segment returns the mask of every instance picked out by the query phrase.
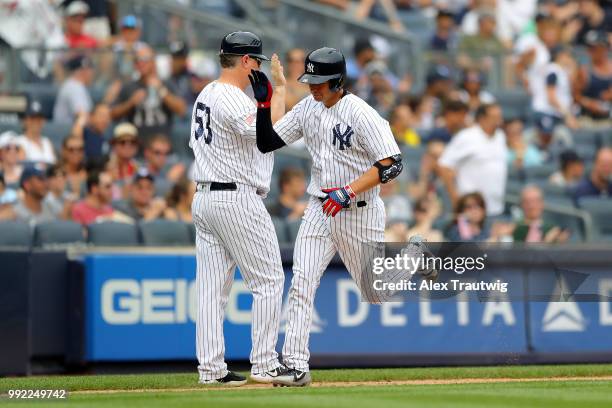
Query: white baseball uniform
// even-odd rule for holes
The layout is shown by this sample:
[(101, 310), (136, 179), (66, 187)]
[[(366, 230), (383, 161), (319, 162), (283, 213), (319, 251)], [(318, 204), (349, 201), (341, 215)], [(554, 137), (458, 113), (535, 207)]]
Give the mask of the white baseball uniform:
[(399, 154), (400, 150), (393, 136), (388, 123), (376, 111), (360, 98), (352, 94), (345, 94), (333, 107), (327, 108), (311, 96), (306, 97), (273, 126), (276, 132), (287, 145), (303, 138), (313, 160), (311, 179), (307, 191), (311, 196), (296, 239), (294, 255), (293, 278), (290, 290), (285, 342), (282, 351), (284, 364), (299, 370), (308, 371), (309, 350), (308, 345), (313, 312), (314, 298), (321, 276), (337, 251), (352, 276), (359, 286), (365, 244), (384, 241), (385, 212), (384, 205), (379, 196), (379, 186), (357, 195), (348, 209), (343, 209), (334, 217), (328, 217), (323, 213), (321, 198), (325, 197), (322, 189), (341, 188), (363, 175), (377, 161)]
[[(277, 238), (271, 218), (262, 200), (269, 190), (274, 155), (260, 153), (256, 146), (256, 132), (255, 128), (256, 108), (254, 102), (240, 89), (232, 85), (215, 81), (206, 86), (199, 95), (194, 106), (189, 144), (195, 155), (195, 179), (199, 184), (191, 207), (196, 228), (197, 268), (196, 282), (198, 303), (196, 327), (196, 343), (200, 380), (210, 380), (224, 377), (228, 372), (224, 357), (225, 349), (223, 331), (224, 312), (237, 264), (246, 284), (253, 294), (252, 323), (252, 347), (250, 358), (253, 374), (276, 369), (280, 364), (275, 349), (279, 327), (284, 277)], [(235, 183), (236, 190), (216, 190), (210, 183)]]

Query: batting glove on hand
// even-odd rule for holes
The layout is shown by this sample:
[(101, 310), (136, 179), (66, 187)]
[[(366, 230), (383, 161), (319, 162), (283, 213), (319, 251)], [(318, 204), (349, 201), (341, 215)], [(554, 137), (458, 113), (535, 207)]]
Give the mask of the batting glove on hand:
[(352, 199), (356, 196), (349, 184), (348, 184), (346, 187), (338, 189), (330, 190), (332, 191), (327, 190), (328, 194), (323, 204), (323, 212), (328, 216), (334, 217), (341, 209), (349, 207)]
[(251, 84), (253, 90), (254, 96), (258, 103), (257, 106), (259, 108), (270, 108), (270, 103), (273, 93), (273, 89), (271, 84), (266, 75), (261, 71), (251, 70), (251, 75), (249, 75), (249, 80)]

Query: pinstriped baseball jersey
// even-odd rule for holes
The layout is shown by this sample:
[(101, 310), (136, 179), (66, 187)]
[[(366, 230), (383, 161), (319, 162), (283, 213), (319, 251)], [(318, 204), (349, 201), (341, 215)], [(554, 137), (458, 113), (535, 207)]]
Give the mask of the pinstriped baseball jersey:
[(194, 179), (200, 182), (233, 182), (253, 186), (263, 193), (268, 193), (273, 165), (273, 153), (263, 154), (256, 147), (256, 104), (242, 90), (233, 85), (215, 81), (203, 88), (194, 105), (189, 145), (193, 150), (195, 157)]
[[(303, 138), (313, 159), (311, 178), (307, 191), (311, 195), (323, 197), (322, 188), (343, 187), (356, 179), (369, 169), (375, 162), (401, 153), (387, 121), (363, 100), (352, 94), (347, 94), (329, 109), (322, 102), (318, 102), (310, 95), (301, 101), (278, 122), (273, 127), (287, 145)], [(357, 196), (356, 200), (370, 200), (378, 196), (380, 188), (376, 187)]]

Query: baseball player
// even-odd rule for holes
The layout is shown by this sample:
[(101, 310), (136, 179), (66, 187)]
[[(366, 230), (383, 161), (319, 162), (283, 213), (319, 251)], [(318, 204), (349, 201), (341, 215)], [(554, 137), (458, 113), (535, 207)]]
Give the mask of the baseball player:
[(288, 317), (285, 340), (282, 352), (284, 364), (293, 369), (291, 381), (286, 381), (284, 377), (275, 382), (283, 385), (301, 386), (310, 384), (308, 344), (312, 318), (314, 297), (322, 274), (335, 253), (339, 253), (353, 279), (360, 285), (364, 244), (384, 241), (385, 209), (379, 194), (379, 183), (385, 183), (398, 176), (403, 169), (400, 150), (393, 137), (388, 122), (363, 100), (343, 89), (346, 72), (345, 58), (339, 50), (325, 47), (311, 52), (305, 60), (305, 73), (299, 78), (300, 82), (309, 84), (311, 94), (300, 102), (273, 126), (270, 114), (271, 86), (264, 73), (253, 71), (250, 78), (258, 104), (257, 117), (257, 146), (261, 152), (267, 153), (303, 138), (313, 159), (311, 179), (307, 192), (311, 196), (296, 239), (292, 283), (289, 294)]
[[(252, 323), (251, 378), (256, 381), (269, 383), (276, 378), (288, 377), (288, 369), (279, 362), (275, 347), (278, 335), (284, 278), (278, 243), (272, 221), (261, 200), (269, 190), (274, 155), (261, 153), (256, 146), (256, 104), (244, 91), (249, 85), (248, 74), (253, 70), (258, 70), (262, 62), (269, 59), (262, 54), (262, 42), (255, 34), (248, 32), (233, 32), (223, 38), (219, 54), (221, 75), (202, 90), (194, 104), (189, 144), (195, 155), (195, 177), (197, 187), (192, 206), (192, 213), (196, 229), (197, 271), (196, 281), (198, 302), (196, 328), (196, 343), (200, 384), (238, 386), (247, 383), (244, 376), (228, 371), (224, 358), (224, 344), (223, 325), (224, 313), (237, 265), (246, 284), (253, 294)], [(272, 61), (272, 73), (278, 90), (271, 104), (273, 117), (280, 118), (284, 112), (284, 78), (278, 57), (274, 55)]]

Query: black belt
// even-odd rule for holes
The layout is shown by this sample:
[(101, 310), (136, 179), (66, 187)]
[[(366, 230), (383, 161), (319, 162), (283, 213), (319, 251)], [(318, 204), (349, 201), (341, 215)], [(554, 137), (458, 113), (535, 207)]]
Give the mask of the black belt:
[[(236, 191), (237, 187), (236, 183), (232, 182), (227, 183), (215, 182), (210, 182), (209, 185), (210, 183), (209, 191)], [(201, 184), (205, 184), (203, 183), (198, 183)]]
[[(365, 201), (359, 201), (356, 203), (356, 207), (360, 208), (363, 207), (367, 206), (367, 202)], [(321, 202), (324, 202), (326, 199), (327, 198), (317, 197)]]

